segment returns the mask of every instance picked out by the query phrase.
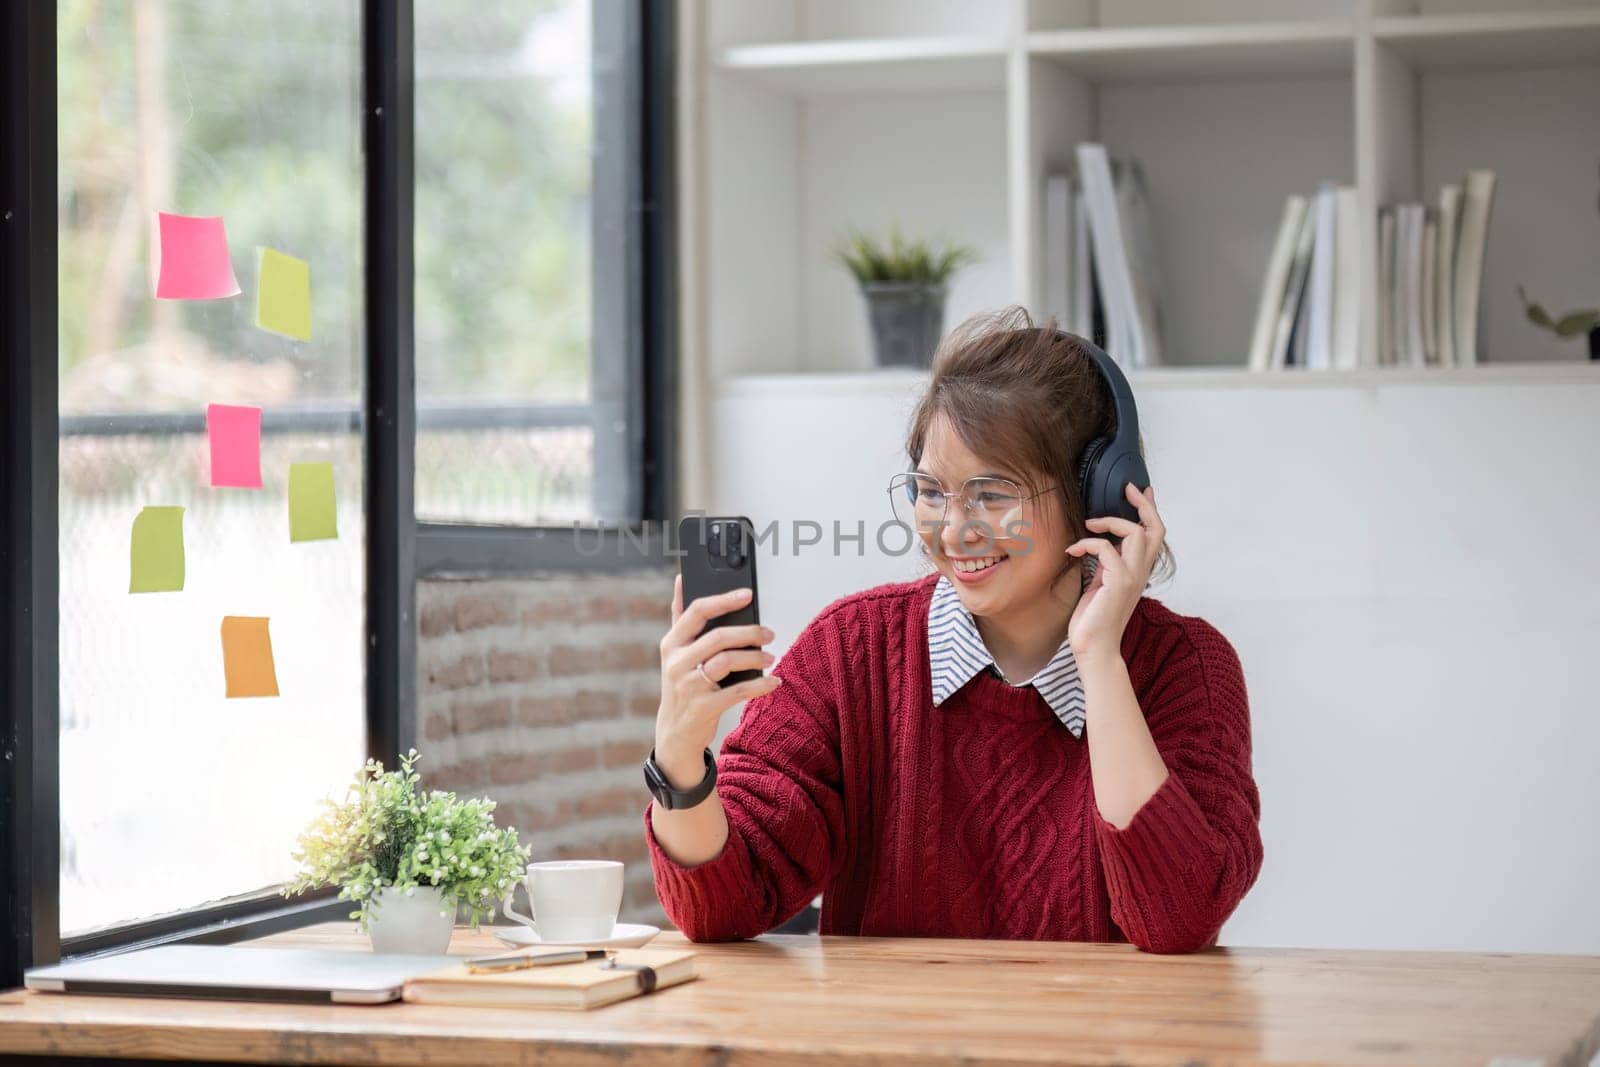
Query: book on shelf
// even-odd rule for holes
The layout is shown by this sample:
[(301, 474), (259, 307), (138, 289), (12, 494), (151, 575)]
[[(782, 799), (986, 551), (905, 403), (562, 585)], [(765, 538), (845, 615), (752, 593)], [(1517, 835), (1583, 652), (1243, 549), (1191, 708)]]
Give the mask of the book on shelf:
[(413, 1003), (515, 1008), (590, 1009), (694, 980), (696, 952), (692, 949), (640, 948), (619, 950), (609, 958), (527, 967), (516, 970), (474, 973), (463, 962), (412, 978), (403, 985), (402, 1000)]
[(1315, 199), (1315, 220), (1312, 253), (1305, 303), (1307, 334), (1303, 346), (1305, 357), (1301, 364), (1312, 370), (1327, 370), (1331, 365), (1334, 288), (1335, 235), (1336, 231), (1335, 188), (1332, 183), (1323, 182), (1319, 187)]
[(1421, 334), (1425, 365), (1438, 365), (1437, 329), (1436, 282), (1438, 251), (1438, 216), (1432, 207), (1425, 207), (1421, 240), (1422, 252), (1420, 275)]
[(1043, 290), (1044, 310), (1070, 331), (1073, 320), (1072, 308), (1074, 299), (1074, 229), (1077, 219), (1074, 203), (1074, 181), (1069, 173), (1048, 174), (1045, 183), (1044, 205)]
[(1280, 369), (1289, 366), (1296, 323), (1305, 293), (1316, 226), (1316, 213), (1308, 200), (1307, 207), (1300, 223), (1276, 326), (1269, 365), (1270, 369)]
[(1148, 194), (1141, 169), (1135, 161), (1112, 161), (1104, 145), (1086, 142), (1076, 145), (1077, 173), (1083, 188), (1095, 279), (1101, 290), (1105, 316), (1106, 352), (1125, 368), (1149, 366), (1161, 363), (1161, 322), (1153, 236), (1149, 218)]
[(1355, 188), (1323, 181), (1311, 195), (1290, 194), (1285, 201), (1263, 279), (1252, 328), (1246, 366), (1255, 373), (1294, 366), (1312, 370), (1349, 369), (1359, 365), (1360, 280), (1359, 223)]
[(1112, 158), (1103, 145), (1086, 143), (1077, 146), (1074, 165), (1045, 177), (1043, 221), (1042, 292), (1043, 307), (1065, 329), (1097, 341), (1122, 366), (1148, 366), (1161, 362), (1162, 345), (1161, 284), (1147, 184), (1137, 160)]
[(1308, 207), (1306, 197), (1291, 195), (1286, 200), (1271, 253), (1269, 257), (1253, 327), (1247, 366), (1253, 372), (1267, 371), (1272, 365), (1276, 327), (1285, 296), (1290, 271), (1300, 232)]
[(1454, 314), (1454, 353), (1458, 364), (1470, 366), (1477, 362), (1477, 343), (1481, 286), (1489, 219), (1492, 207), (1496, 178), (1493, 170), (1478, 169), (1467, 172), (1464, 183), (1453, 280)]
[(1438, 206), (1438, 250), (1435, 280), (1436, 341), (1441, 365), (1452, 366), (1456, 364), (1454, 341), (1454, 265), (1457, 246), (1462, 188), (1459, 184), (1447, 183), (1441, 187)]
[(1469, 170), (1463, 182), (1441, 185), (1436, 205), (1413, 201), (1383, 205), (1379, 210), (1379, 255), (1378, 270), (1379, 364), (1383, 366), (1469, 366), (1477, 363), (1482, 281), (1488, 226), (1496, 180), (1493, 170)]
[(1360, 213), (1356, 187), (1352, 186), (1337, 186), (1335, 192), (1335, 224), (1334, 293), (1332, 339), (1332, 365), (1335, 370), (1354, 370), (1360, 366), (1360, 316), (1361, 294)]
[(1377, 346), (1376, 361), (1379, 366), (1393, 365), (1395, 361), (1394, 310), (1394, 275), (1396, 232), (1396, 221), (1393, 207), (1380, 207), (1378, 222), (1379, 242), (1377, 330)]

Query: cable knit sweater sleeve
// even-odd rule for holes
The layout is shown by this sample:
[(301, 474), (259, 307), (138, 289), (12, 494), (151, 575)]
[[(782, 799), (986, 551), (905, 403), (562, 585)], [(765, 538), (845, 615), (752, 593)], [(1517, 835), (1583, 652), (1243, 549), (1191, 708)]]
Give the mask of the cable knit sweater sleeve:
[[(1262, 861), (1258, 792), (1252, 776), (1249, 713), (1242, 668), (1234, 648), (1218, 631), (1200, 619), (1183, 619), (1185, 636), (1167, 650), (1166, 662), (1157, 673), (1144, 712), (1157, 747), (1168, 769), (1168, 777), (1123, 829), (1116, 828), (1095, 811), (1093, 817), (1103, 856), (1112, 917), (1130, 941), (1148, 952), (1185, 953), (1215, 943), (1219, 930), (1258, 876)], [(1168, 669), (1200, 678), (1195, 686), (1160, 685)]]
[(797, 915), (824, 887), (841, 863), (844, 826), (838, 722), (831, 677), (839, 674), (837, 632), (826, 612), (804, 631), (773, 670), (785, 683), (771, 693), (746, 703), (739, 725), (724, 738), (714, 794), (722, 799), (729, 827), (728, 840), (717, 857), (689, 868), (666, 855), (654, 833), (647, 805), (645, 825), (657, 893), (669, 918), (692, 942), (721, 941), (755, 937)]

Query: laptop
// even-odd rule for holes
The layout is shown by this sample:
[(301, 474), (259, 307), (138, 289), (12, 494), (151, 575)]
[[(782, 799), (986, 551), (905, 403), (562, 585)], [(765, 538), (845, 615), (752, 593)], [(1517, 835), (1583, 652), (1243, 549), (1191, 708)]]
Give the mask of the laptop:
[(377, 954), (365, 951), (200, 945), (166, 945), (26, 970), (23, 983), (29, 989), (64, 993), (321, 1003), (375, 1004), (399, 1000), (404, 980), (448, 964), (448, 958), (435, 955)]

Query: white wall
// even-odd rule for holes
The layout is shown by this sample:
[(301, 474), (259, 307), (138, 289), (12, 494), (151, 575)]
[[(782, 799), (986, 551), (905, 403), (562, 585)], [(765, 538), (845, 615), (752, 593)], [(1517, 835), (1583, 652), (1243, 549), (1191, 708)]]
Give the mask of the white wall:
[[(1600, 713), (1591, 674), (1600, 646), (1597, 461), (1600, 456), (1600, 368), (1572, 367), (1488, 368), (1442, 375), (1363, 375), (1347, 383), (1171, 371), (1135, 376), (1149, 461), (1179, 566), (1176, 582), (1151, 592), (1177, 611), (1210, 619), (1239, 649), (1250, 694), (1266, 860), (1260, 880), (1222, 934), (1224, 944), (1600, 953)], [(919, 375), (889, 373), (734, 379), (713, 403), (713, 512), (783, 522), (781, 557), (759, 557), (762, 617), (778, 631), (778, 653), (811, 617), (837, 595), (918, 572), (914, 556), (890, 558), (877, 551), (870, 532), (889, 514), (884, 484), (903, 463), (902, 434)], [(867, 523), (865, 556), (832, 554), (832, 520)], [(793, 553), (789, 524), (800, 518), (824, 523), (825, 543)]]

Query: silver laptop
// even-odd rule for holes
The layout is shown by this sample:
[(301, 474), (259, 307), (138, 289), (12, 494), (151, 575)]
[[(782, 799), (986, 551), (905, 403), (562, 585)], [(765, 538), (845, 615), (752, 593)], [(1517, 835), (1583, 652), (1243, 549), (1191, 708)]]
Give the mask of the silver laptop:
[(431, 955), (376, 954), (369, 951), (197, 945), (168, 945), (30, 969), (23, 975), (26, 988), (50, 992), (292, 1002), (373, 1004), (398, 1000), (405, 979), (450, 965), (450, 957)]

